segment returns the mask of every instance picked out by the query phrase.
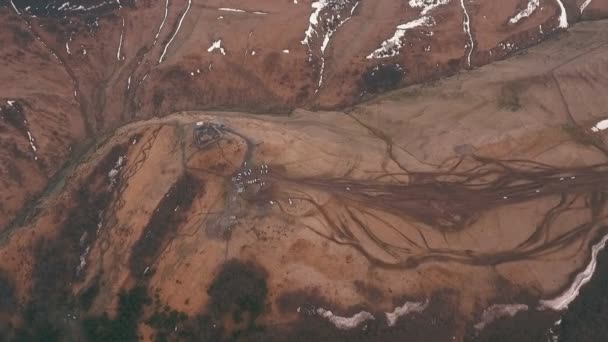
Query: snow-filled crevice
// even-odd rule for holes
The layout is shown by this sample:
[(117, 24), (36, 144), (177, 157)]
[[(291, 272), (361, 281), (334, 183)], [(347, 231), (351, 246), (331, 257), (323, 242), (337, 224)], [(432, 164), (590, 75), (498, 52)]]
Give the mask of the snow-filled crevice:
[[(401, 53), (405, 40), (406, 33), (409, 31), (426, 27), (432, 27), (437, 23), (432, 15), (431, 17), (431, 12), (437, 8), (448, 4), (452, 0), (409, 0), (408, 5), (413, 9), (420, 10), (419, 16), (403, 24), (398, 25), (392, 37), (389, 38), (382, 42), (378, 48), (365, 57), (368, 59), (376, 59), (393, 57)], [(430, 51), (430, 46), (426, 46), (425, 51)], [(429, 32), (429, 35), (433, 36), (433, 32)]]
[(448, 4), (451, 0), (409, 0), (409, 6), (416, 9), (421, 9), (421, 11), (420, 15), (423, 16), (427, 15), (429, 12), (438, 7)]
[(321, 62), (319, 77), (315, 94), (322, 87), (325, 68), (325, 53), (333, 35), (339, 28), (351, 18), (360, 1), (348, 0), (319, 0), (314, 2), (311, 6), (313, 10), (309, 18), (309, 24), (304, 33), (304, 37), (301, 44), (308, 46), (309, 56), (309, 61), (312, 61), (313, 56), (318, 56)]
[(116, 185), (118, 181), (118, 177), (124, 165), (126, 160), (126, 156), (119, 156), (118, 160), (116, 161), (115, 165), (108, 173), (109, 184), (110, 188), (112, 188)]
[(433, 26), (435, 23), (432, 17), (428, 16), (424, 16), (398, 26), (392, 37), (382, 42), (381, 46), (367, 56), (366, 59), (375, 59), (392, 57), (400, 53), (402, 46), (403, 46), (405, 33), (409, 30), (421, 27), (426, 27)]
[(125, 21), (123, 16), (122, 19), (122, 24), (121, 31), (120, 35), (119, 42), (116, 55), (117, 60), (119, 61), (122, 59), (124, 59), (124, 56), (122, 56), (122, 51), (123, 39), (125, 27)]
[(330, 311), (322, 308), (317, 308), (316, 312), (319, 316), (324, 318), (331, 322), (337, 328), (343, 330), (347, 330), (355, 328), (366, 321), (375, 319), (373, 315), (366, 311), (362, 311), (350, 317), (346, 317), (340, 316), (334, 314)]
[(179, 20), (178, 23), (177, 27), (173, 34), (165, 46), (163, 51), (159, 59), (158, 63), (162, 63), (164, 59), (169, 47), (179, 32), (181, 28), (183, 21), (188, 13), (190, 9), (192, 4), (192, 0), (188, 0), (188, 4), (187, 7), (182, 15)]
[(0, 120), (8, 120), (7, 117), (12, 117), (13, 124), (21, 133), (27, 137), (30, 148), (32, 151), (34, 160), (38, 160), (38, 147), (36, 143), (36, 140), (31, 132), (28, 120), (24, 116), (22, 111), (22, 107), (16, 101), (12, 100), (6, 100), (7, 107), (0, 106)]
[(515, 24), (522, 20), (522, 19), (530, 17), (538, 8), (540, 5), (540, 0), (529, 0), (527, 7), (518, 12), (516, 15), (509, 19), (509, 23), (511, 24)]
[(561, 294), (553, 299), (543, 300), (540, 301), (539, 309), (550, 309), (560, 311), (568, 308), (568, 306), (578, 295), (582, 286), (588, 283), (591, 279), (594, 273), (596, 266), (598, 253), (603, 249), (604, 249), (608, 240), (608, 235), (606, 235), (596, 244), (592, 246), (591, 255), (591, 260), (585, 269), (576, 276), (570, 287)]
[(471, 31), (471, 20), (465, 5), (465, 0), (459, 0), (464, 14), (463, 19), (463, 30), (465, 34), (466, 34), (468, 38), (468, 42), (465, 46), (465, 51), (467, 63), (467, 67), (471, 67), (471, 57), (475, 47), (474, 39), (473, 39)]
[(487, 325), (497, 320), (502, 318), (511, 317), (515, 316), (518, 312), (529, 310), (528, 305), (522, 304), (496, 304), (489, 307), (483, 311), (481, 319), (474, 327), (475, 329), (480, 330), (484, 329)]
[(568, 18), (567, 12), (562, 0), (556, 0), (558, 5), (560, 9), (559, 22), (559, 28), (561, 28), (565, 29), (569, 27)]
[(170, 0), (166, 0), (165, 5), (164, 15), (162, 19), (157, 32), (154, 39), (153, 46), (155, 46), (166, 21), (168, 15), (169, 1)]
[(396, 307), (392, 312), (387, 312), (385, 313), (387, 320), (387, 324), (390, 326), (394, 326), (400, 317), (410, 314), (415, 313), (419, 313), (423, 311), (427, 308), (429, 304), (428, 299), (424, 302), (406, 302), (401, 306)]
[(581, 3), (580, 10), (581, 15), (588, 6), (589, 6), (592, 1), (593, 0), (586, 0), (582, 5)]
[(228, 8), (222, 7), (223, 8), (218, 8), (219, 11), (231, 12), (242, 13), (252, 14), (259, 15), (264, 15), (268, 14), (267, 12), (259, 11), (250, 11), (239, 9), (232, 8)]

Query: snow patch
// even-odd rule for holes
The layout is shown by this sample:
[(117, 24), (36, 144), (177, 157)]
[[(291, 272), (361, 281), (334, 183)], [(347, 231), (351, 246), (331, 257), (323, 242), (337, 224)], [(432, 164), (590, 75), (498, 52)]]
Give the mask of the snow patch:
[(350, 317), (345, 317), (334, 315), (331, 311), (321, 308), (317, 308), (316, 313), (320, 316), (327, 319), (339, 329), (344, 330), (352, 329), (357, 327), (362, 323), (368, 320), (375, 320), (374, 316), (370, 313), (366, 311), (362, 311)]
[(423, 16), (437, 7), (448, 4), (451, 0), (410, 0), (409, 2), (409, 6), (413, 8), (421, 8), (422, 10), (420, 14), (422, 16)]
[(215, 41), (214, 41), (207, 51), (211, 53), (212, 52), (215, 50), (219, 50), (219, 51), (222, 55), (226, 55), (226, 53), (224, 49), (221, 45), (222, 40), (220, 39)]
[(597, 132), (608, 129), (608, 119), (604, 119), (606, 120), (599, 121), (596, 125), (595, 125), (590, 129), (594, 132)]
[(393, 57), (399, 53), (403, 45), (402, 39), (407, 31), (415, 28), (433, 26), (435, 23), (432, 17), (428, 16), (424, 16), (404, 24), (397, 26), (397, 29), (392, 37), (382, 42), (381, 46), (365, 58), (370, 59), (375, 59)]
[(540, 0), (529, 0), (527, 7), (523, 9), (508, 21), (511, 24), (515, 24), (519, 22), (521, 20), (528, 17), (534, 13), (539, 6), (540, 4)]
[[(324, 42), (329, 39), (340, 26), (350, 19), (359, 3), (359, 1), (356, 1), (349, 10), (350, 15), (345, 18), (342, 18), (339, 12), (348, 7), (350, 1), (346, 0), (337, 1), (325, 0), (320, 0), (312, 3), (311, 6), (314, 10), (309, 17), (309, 26), (305, 32), (305, 36), (301, 43), (301, 44), (309, 46), (309, 50), (313, 38), (319, 36), (318, 29), (326, 29), (327, 31), (324, 37)], [(330, 11), (335, 12), (322, 19), (323, 23), (320, 23), (320, 18), (322, 11), (327, 8)], [(328, 46), (326, 42), (324, 46)]]
[(559, 27), (562, 28), (568, 28), (569, 24), (568, 23), (568, 18), (566, 9), (562, 2), (562, 0), (556, 0), (560, 8)]
[(495, 304), (484, 310), (482, 316), (481, 321), (474, 326), (476, 330), (481, 330), (487, 325), (493, 322), (498, 319), (506, 317), (511, 317), (515, 316), (519, 311), (528, 311), (528, 305), (522, 304)]
[(120, 156), (115, 164), (114, 168), (111, 169), (108, 174), (108, 178), (110, 179), (110, 187), (112, 187), (116, 185), (117, 181), (117, 177), (124, 164), (125, 160), (125, 156)]
[(325, 51), (329, 45), (332, 35), (345, 23), (350, 19), (360, 1), (344, 0), (320, 0), (312, 3), (311, 6), (314, 10), (309, 17), (309, 25), (300, 44), (308, 45), (309, 55), (309, 61), (312, 61), (313, 53), (313, 39), (322, 37), (320, 44), (319, 51), (321, 62), (318, 85), (315, 94), (319, 91), (323, 82), (323, 76), (325, 68), (325, 60), (324, 55)]
[(504, 43), (502, 42), (498, 44), (498, 47), (502, 48), (504, 50), (512, 50), (516, 48), (516, 45), (514, 43), (506, 42)]
[(327, 4), (327, 0), (322, 0), (311, 3), (311, 7), (316, 10), (310, 15), (309, 20), (309, 25), (305, 33), (305, 38), (300, 42), (304, 45), (310, 45), (310, 40), (314, 37), (312, 36), (317, 34), (316, 27), (319, 23), (318, 19), (319, 15), (323, 9)]
[(429, 301), (427, 300), (424, 302), (406, 302), (401, 306), (397, 307), (391, 312), (387, 312), (385, 313), (387, 320), (388, 326), (394, 326), (399, 318), (406, 315), (413, 313), (418, 313), (424, 311), (428, 307)]
[[(568, 305), (577, 297), (582, 286), (583, 286), (591, 280), (596, 267), (598, 253), (605, 248), (606, 243), (608, 240), (608, 234), (592, 247), (591, 260), (585, 270), (578, 274), (569, 288), (556, 298), (547, 300), (541, 300), (540, 303), (539, 309), (551, 309), (556, 311), (560, 311), (568, 308)], [(608, 129), (608, 121), (606, 124)]]

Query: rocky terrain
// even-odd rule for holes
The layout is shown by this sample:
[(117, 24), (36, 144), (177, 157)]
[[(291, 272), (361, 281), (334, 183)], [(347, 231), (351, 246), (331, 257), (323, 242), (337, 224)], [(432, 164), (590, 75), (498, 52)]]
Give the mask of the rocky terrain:
[(11, 1), (1, 4), (0, 79), (5, 86), (0, 96), (0, 259), (0, 335), (10, 341), (183, 341), (286, 341), (299, 340), (452, 341), (594, 341), (606, 331), (592, 313), (608, 311), (608, 305), (589, 299), (604, 291), (594, 274), (607, 238), (608, 136), (608, 20), (608, 4), (604, 1), (531, 0), (485, 1), (451, 0), (187, 1)]

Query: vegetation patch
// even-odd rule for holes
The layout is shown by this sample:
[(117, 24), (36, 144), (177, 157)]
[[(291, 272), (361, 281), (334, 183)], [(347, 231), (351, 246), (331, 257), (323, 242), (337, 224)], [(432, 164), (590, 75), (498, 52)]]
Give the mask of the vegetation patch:
[(510, 83), (501, 88), (500, 93), (498, 97), (498, 108), (509, 111), (514, 112), (518, 111), (522, 106), (520, 102), (519, 94), (519, 90), (516, 84)]
[[(257, 340), (253, 337), (263, 334), (266, 328), (256, 323), (256, 319), (266, 308), (268, 291), (266, 282), (267, 274), (265, 270), (250, 262), (244, 262), (234, 259), (223, 264), (208, 289), (209, 303), (204, 312), (184, 322), (178, 329), (176, 341), (244, 341)], [(167, 310), (170, 319), (180, 319), (181, 314)], [(259, 341), (267, 341), (263, 339)]]
[(16, 309), (17, 301), (15, 297), (15, 289), (13, 281), (9, 277), (8, 273), (3, 270), (0, 270), (0, 313), (12, 313)]
[(378, 93), (393, 89), (399, 86), (403, 78), (403, 69), (397, 64), (379, 64), (365, 71), (362, 77), (362, 90), (371, 93)]
[(116, 159), (127, 151), (125, 146), (115, 146), (97, 165), (96, 169), (86, 178), (81, 187), (72, 194), (75, 206), (68, 210), (63, 223), (54, 239), (41, 239), (34, 244), (32, 252), (35, 257), (32, 273), (32, 286), (30, 300), (23, 311), (23, 325), (16, 333), (16, 338), (21, 341), (53, 341), (64, 340), (69, 336), (77, 336), (78, 332), (74, 330), (74, 325), (68, 322), (76, 317), (79, 301), (73, 295), (71, 291), (72, 284), (83, 277), (81, 258), (87, 247), (94, 242), (101, 214), (111, 205), (112, 193), (108, 186), (108, 173), (114, 166)]
[(146, 271), (158, 256), (166, 242), (177, 229), (186, 217), (185, 213), (189, 210), (196, 195), (200, 190), (202, 183), (196, 178), (191, 175), (186, 173), (180, 177), (164, 196), (152, 215), (141, 236), (133, 246), (129, 262), (131, 271), (134, 276), (140, 278), (144, 276)]
[(92, 284), (81, 292), (78, 298), (78, 300), (81, 310), (88, 311), (92, 305), (93, 302), (97, 296), (100, 290), (99, 280), (97, 278)]
[(583, 145), (589, 146), (599, 144), (601, 145), (601, 141), (595, 136), (585, 131), (585, 129), (575, 124), (566, 124), (562, 125), (562, 129), (576, 142)]
[(244, 263), (238, 260), (233, 259), (224, 264), (210, 286), (207, 292), (210, 298), (209, 310), (212, 315), (219, 316), (230, 313), (233, 320), (237, 323), (239, 323), (248, 317), (248, 325), (253, 324), (254, 320), (261, 314), (264, 308), (268, 289), (266, 283), (267, 274), (263, 269), (251, 263)]
[(181, 325), (189, 318), (185, 313), (172, 309), (166, 305), (165, 307), (156, 311), (144, 322), (151, 327), (155, 328), (156, 332), (154, 339), (155, 342), (162, 342), (169, 341), (170, 335), (179, 336), (176, 332), (181, 332), (183, 329)]
[(127, 292), (121, 292), (119, 295), (119, 304), (116, 316), (113, 320), (105, 313), (100, 316), (86, 318), (83, 322), (83, 327), (88, 341), (93, 342), (119, 341), (124, 342), (139, 341), (137, 333), (137, 324), (143, 312), (144, 305), (149, 304), (150, 299), (144, 286), (137, 286)]

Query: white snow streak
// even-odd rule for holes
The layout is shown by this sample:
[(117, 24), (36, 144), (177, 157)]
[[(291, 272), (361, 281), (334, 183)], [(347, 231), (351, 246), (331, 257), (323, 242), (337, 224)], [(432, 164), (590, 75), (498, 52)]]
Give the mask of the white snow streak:
[(460, 0), (461, 5), (464, 14), (463, 27), (464, 32), (468, 35), (469, 41), (469, 42), (465, 48), (465, 52), (468, 47), (467, 61), (467, 65), (471, 68), (471, 56), (475, 46), (474, 41), (472, 37), (470, 26), (470, 18), (465, 6), (464, 1), (465, 0)]
[(429, 16), (424, 16), (417, 19), (411, 21), (407, 23), (397, 26), (397, 29), (392, 37), (382, 42), (381, 46), (365, 58), (370, 59), (374, 59), (391, 57), (399, 54), (401, 48), (403, 44), (402, 39), (405, 35), (406, 31), (415, 28), (425, 26), (430, 26), (434, 25), (434, 20)]
[(560, 8), (559, 27), (562, 28), (568, 28), (569, 24), (568, 23), (568, 19), (566, 9), (562, 2), (562, 0), (556, 0)]
[(260, 15), (264, 15), (269, 14), (266, 12), (256, 11), (252, 11), (252, 12), (240, 9), (226, 8), (218, 8), (219, 11), (226, 11), (231, 12), (244, 13)]
[(527, 7), (523, 9), (508, 21), (511, 24), (515, 24), (517, 23), (524, 18), (526, 18), (533, 14), (540, 4), (540, 0), (529, 0)]
[[(34, 153), (34, 160), (36, 160), (38, 159), (37, 154), (37, 146), (35, 145), (35, 141), (30, 131), (28, 129), (27, 133), (29, 142), (31, 148)], [(25, 123), (26, 123), (27, 126), (27, 120)]]
[(400, 317), (412, 313), (418, 313), (424, 311), (428, 306), (429, 302), (428, 300), (424, 302), (405, 302), (402, 306), (396, 307), (391, 313), (387, 312), (385, 313), (387, 320), (388, 326), (393, 326), (397, 321)]
[(120, 60), (121, 58), (121, 50), (122, 46), (123, 38), (125, 23), (124, 16), (122, 19), (122, 27), (120, 36), (119, 43), (117, 51), (117, 60)]
[(21, 15), (20, 11), (18, 10), (13, 1), (14, 0), (11, 0), (11, 4), (13, 8), (17, 15)]
[(495, 304), (484, 310), (482, 316), (481, 321), (474, 326), (476, 330), (481, 330), (487, 325), (493, 322), (498, 319), (506, 317), (511, 317), (515, 316), (519, 311), (528, 311), (528, 306), (524, 304)]
[(81, 256), (80, 257), (80, 263), (77, 267), (76, 272), (77, 276), (86, 266), (86, 257), (88, 254), (90, 250), (90, 246), (87, 246), (85, 250)]
[(166, 0), (164, 16), (162, 20), (154, 40), (153, 45), (154, 46), (155, 46), (160, 34), (163, 27), (167, 18), (168, 14), (169, 0)]
[(225, 8), (218, 8), (219, 11), (226, 11), (239, 12), (244, 13), (247, 11), (239, 9)]
[(162, 63), (163, 59), (166, 54), (169, 47), (172, 42), (177, 35), (180, 29), (184, 19), (190, 9), (192, 2), (192, 0), (188, 0), (188, 5), (186, 9), (180, 19), (178, 23), (178, 25), (174, 33), (168, 42), (165, 46), (164, 50), (159, 59), (158, 63)]
[(339, 329), (344, 330), (352, 329), (357, 327), (362, 323), (368, 320), (375, 320), (374, 316), (370, 313), (366, 311), (362, 311), (350, 317), (344, 317), (335, 315), (330, 311), (319, 307), (316, 311), (318, 315), (327, 319)]
[(28, 135), (29, 142), (33, 151), (35, 152), (37, 151), (37, 147), (35, 146), (33, 137), (30, 131), (27, 131), (27, 135)]
[[(581, 272), (575, 278), (569, 289), (554, 299), (542, 300), (541, 299), (539, 309), (550, 309), (558, 311), (566, 309), (571, 302), (577, 297), (582, 286), (589, 282), (596, 268), (597, 256), (600, 251), (605, 248), (606, 243), (608, 240), (608, 235), (606, 235), (596, 245), (592, 246), (591, 260), (587, 267)], [(606, 127), (608, 129), (608, 122)]]
[(588, 6), (592, 1), (593, 0), (586, 0), (580, 7), (580, 13), (582, 14), (583, 12)]
[[(346, 22), (351, 18), (347, 17), (346, 19), (340, 22), (339, 23), (335, 28), (335, 29), (327, 31), (324, 37), (323, 43), (322, 43), (320, 51), (321, 51), (321, 57), (322, 63), (321, 67), (319, 80), (318, 84), (318, 88), (316, 89), (315, 94), (321, 88), (323, 80), (325, 65), (325, 59), (324, 54), (327, 47), (330, 41), (332, 35)], [(357, 6), (358, 2), (355, 4), (355, 8)]]

